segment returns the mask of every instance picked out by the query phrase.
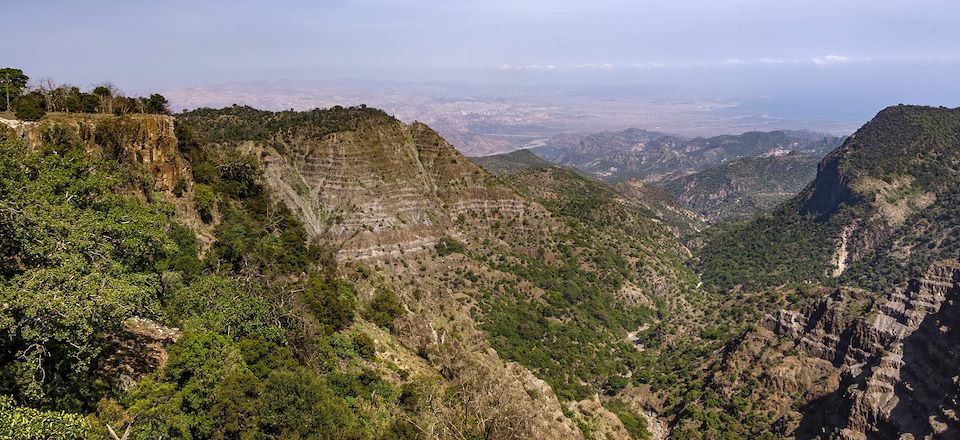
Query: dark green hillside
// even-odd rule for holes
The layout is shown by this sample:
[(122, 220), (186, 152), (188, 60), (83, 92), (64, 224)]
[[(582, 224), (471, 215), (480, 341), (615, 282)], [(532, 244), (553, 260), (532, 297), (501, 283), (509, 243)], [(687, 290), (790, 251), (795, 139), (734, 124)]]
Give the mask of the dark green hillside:
[(275, 112), (255, 109), (250, 106), (234, 106), (221, 109), (202, 108), (178, 114), (177, 119), (189, 125), (198, 133), (202, 133), (208, 142), (217, 143), (224, 143), (246, 141), (263, 141), (281, 150), (283, 145), (278, 133), (283, 133), (293, 128), (297, 128), (297, 135), (313, 139), (319, 139), (332, 133), (344, 131), (353, 131), (377, 121), (393, 121), (391, 117), (381, 110), (364, 106), (356, 107), (336, 107), (302, 112), (296, 111), (287, 111)]
[(665, 185), (666, 190), (683, 203), (686, 207), (712, 221), (724, 221), (739, 220), (769, 210), (798, 193), (816, 177), (817, 164), (822, 157), (812, 154), (793, 153), (784, 155), (773, 155), (738, 159), (731, 162), (668, 181)]
[[(666, 234), (662, 226), (651, 220), (649, 211), (619, 194), (607, 185), (563, 168), (551, 167), (517, 174), (508, 181), (525, 194), (541, 203), (570, 226), (570, 233), (557, 237), (562, 243), (554, 261), (520, 256), (518, 261), (508, 258), (498, 268), (531, 281), (547, 293), (543, 301), (494, 301), (483, 326), (490, 334), (494, 347), (507, 358), (516, 360), (543, 375), (562, 398), (582, 399), (597, 391), (615, 393), (628, 384), (648, 382), (661, 371), (654, 354), (637, 351), (626, 339), (627, 333), (660, 320), (666, 321), (645, 334), (651, 350), (668, 349), (661, 337), (675, 331), (686, 323), (679, 313), (686, 300), (695, 297), (696, 277), (683, 266), (683, 249)], [(644, 287), (625, 296), (617, 295), (628, 283)], [(577, 384), (577, 377), (587, 381), (588, 386)]]
[(928, 189), (947, 189), (955, 183), (958, 166), (956, 161), (960, 153), (958, 142), (960, 126), (960, 109), (900, 105), (885, 109), (861, 129), (856, 134), (842, 149), (842, 171), (852, 176), (893, 177), (897, 175), (908, 174), (916, 178), (917, 184)]
[[(870, 129), (858, 135), (852, 148), (846, 152), (844, 172), (854, 176), (882, 176), (881, 180), (895, 184), (908, 178), (910, 182), (890, 189), (883, 188), (875, 194), (864, 196), (872, 203), (880, 206), (881, 213), (889, 213), (888, 217), (906, 210), (908, 218), (892, 226), (890, 233), (845, 274), (845, 280), (869, 288), (876, 289), (921, 273), (934, 261), (960, 258), (960, 153), (960, 109), (933, 108), (910, 106), (898, 106), (886, 110), (879, 115), (875, 124), (871, 122)], [(872, 145), (883, 145), (889, 153), (881, 154), (873, 150)], [(884, 135), (886, 131), (896, 132), (898, 137), (891, 139)]]
[(472, 162), (482, 167), (493, 174), (500, 176), (507, 176), (516, 174), (529, 169), (534, 169), (554, 166), (554, 164), (542, 159), (527, 149), (522, 149), (513, 152), (488, 156), (469, 158)]
[(799, 195), (776, 211), (747, 222), (723, 226), (707, 234), (704, 247), (699, 251), (699, 266), (706, 283), (724, 290), (737, 285), (755, 289), (802, 281), (827, 281), (837, 267), (836, 254), (844, 229), (848, 234), (848, 255), (843, 279), (872, 287), (913, 275), (931, 261), (956, 255), (956, 245), (950, 237), (955, 224), (953, 202), (960, 191), (960, 144), (958, 140), (960, 109), (897, 106), (885, 109), (821, 162), (816, 180)]
[(704, 235), (705, 245), (697, 251), (697, 267), (707, 287), (723, 292), (736, 288), (755, 291), (787, 283), (816, 282), (825, 282), (830, 268), (831, 256), (835, 249), (835, 241), (839, 228), (838, 223), (820, 221), (811, 215), (799, 215), (796, 202), (789, 202), (774, 211), (743, 222), (719, 225), (706, 231)]

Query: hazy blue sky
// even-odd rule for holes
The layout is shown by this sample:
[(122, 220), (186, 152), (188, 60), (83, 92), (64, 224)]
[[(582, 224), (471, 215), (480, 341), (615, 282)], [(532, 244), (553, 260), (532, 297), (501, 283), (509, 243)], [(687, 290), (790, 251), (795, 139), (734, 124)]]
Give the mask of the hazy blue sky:
[(50, 77), (83, 85), (108, 79), (131, 91), (255, 79), (295, 78), (300, 79), (359, 78), (480, 82), (492, 83), (673, 84), (701, 93), (740, 94), (776, 98), (794, 96), (801, 101), (813, 92), (848, 94), (843, 100), (905, 101), (960, 106), (960, 0), (725, 0), (657, 1), (629, 0), (449, 0), (217, 1), (199, 0), (144, 1), (136, 0), (71, 1), (32, 0), (6, 2), (0, 23), (7, 37), (0, 39), (0, 64), (21, 67), (34, 77)]

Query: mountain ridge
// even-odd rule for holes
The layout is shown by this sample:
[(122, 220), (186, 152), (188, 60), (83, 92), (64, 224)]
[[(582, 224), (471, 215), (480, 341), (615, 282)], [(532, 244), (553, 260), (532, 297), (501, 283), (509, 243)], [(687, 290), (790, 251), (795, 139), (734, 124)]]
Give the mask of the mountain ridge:
[(660, 182), (718, 165), (737, 158), (789, 151), (806, 152), (814, 154), (825, 154), (841, 143), (842, 138), (813, 132), (797, 131), (748, 132), (738, 135), (723, 135), (706, 138), (700, 137), (690, 139), (637, 129), (629, 129), (618, 132), (605, 132), (580, 135), (562, 135), (547, 141), (545, 145), (531, 150), (550, 162), (574, 167), (608, 181), (617, 181), (634, 177), (647, 182)]
[[(107, 424), (132, 427), (137, 432), (209, 436), (223, 416), (250, 421), (226, 427), (231, 433), (320, 431), (330, 419), (353, 438), (415, 432), (442, 439), (459, 429), (501, 438), (642, 438), (654, 432), (684, 438), (788, 436), (859, 437), (898, 430), (923, 435), (957, 431), (949, 371), (935, 366), (952, 364), (960, 223), (960, 110), (909, 106), (888, 108), (821, 161), (816, 179), (795, 197), (752, 219), (707, 227), (665, 191), (636, 179), (610, 184), (524, 152), (484, 159), (494, 174), (471, 162), (425, 124), (404, 124), (380, 110), (358, 107), (295, 112), (268, 112), (237, 106), (166, 116), (56, 115), (3, 131), (0, 196), (25, 194), (0, 201), (2, 299), (13, 319), (0, 319), (5, 346), (22, 353), (0, 357), (0, 381), (15, 397), (0, 403), (24, 415), (33, 405), (88, 413), (99, 435)], [(87, 356), (58, 335), (48, 349), (81, 356), (87, 364), (57, 362), (53, 351), (32, 351), (30, 338), (81, 332), (79, 341), (104, 357)], [(297, 423), (280, 422), (270, 404), (283, 401), (278, 389), (309, 393), (324, 407), (284, 403), (283, 411), (295, 411)], [(53, 326), (22, 333), (18, 317), (39, 312)], [(38, 364), (57, 374), (16, 376), (7, 366)], [(49, 295), (66, 295), (93, 313), (75, 314), (73, 301), (46, 301)], [(27, 391), (31, 389), (69, 397), (67, 405)], [(90, 295), (84, 288), (105, 285), (112, 296)], [(72, 270), (83, 274), (83, 284), (58, 278)], [(903, 406), (911, 398), (924, 403), (918, 410)], [(90, 242), (98, 233), (120, 239)]]

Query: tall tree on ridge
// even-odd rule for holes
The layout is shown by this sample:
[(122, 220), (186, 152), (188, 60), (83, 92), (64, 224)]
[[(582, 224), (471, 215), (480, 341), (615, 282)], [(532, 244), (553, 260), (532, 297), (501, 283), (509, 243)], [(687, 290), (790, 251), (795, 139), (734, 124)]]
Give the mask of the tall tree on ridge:
[(0, 68), (0, 91), (5, 95), (6, 101), (6, 105), (4, 109), (9, 111), (11, 108), (11, 96), (18, 97), (26, 86), (29, 80), (28, 76), (24, 74), (21, 69), (9, 68)]
[(93, 91), (93, 94), (97, 96), (100, 100), (100, 111), (108, 114), (113, 113), (113, 105), (114, 97), (121, 95), (119, 89), (110, 82), (105, 82), (96, 86)]

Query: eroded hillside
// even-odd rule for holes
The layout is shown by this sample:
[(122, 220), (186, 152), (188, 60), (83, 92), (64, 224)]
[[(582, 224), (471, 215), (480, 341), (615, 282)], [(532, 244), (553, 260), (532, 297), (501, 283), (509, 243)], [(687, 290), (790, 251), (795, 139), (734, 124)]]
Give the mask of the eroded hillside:
[(957, 178), (959, 113), (956, 109), (898, 106), (885, 109), (820, 163), (817, 178), (799, 195), (771, 213), (746, 222), (724, 226), (708, 233), (698, 257), (703, 279), (716, 294), (755, 297), (785, 297), (785, 307), (761, 307), (762, 325), (746, 329), (742, 337), (730, 345), (712, 368), (712, 393), (727, 399), (750, 398), (730, 410), (752, 415), (773, 434), (801, 438), (905, 438), (949, 438), (957, 434), (956, 349), (952, 347), (957, 283), (954, 201), (960, 191)]
[[(957, 228), (958, 110), (905, 107), (887, 108), (821, 162), (814, 182), (774, 211), (748, 221), (708, 228), (667, 193), (633, 179), (614, 186), (522, 153), (485, 160), (497, 176), (470, 162), (423, 123), (405, 124), (379, 110), (357, 107), (295, 112), (269, 112), (238, 106), (166, 116), (48, 115), (37, 123), (3, 121), (0, 193), (2, 340), (0, 405), (21, 420), (57, 420), (60, 432), (106, 437), (112, 429), (147, 438), (163, 437), (510, 438), (898, 438), (893, 432), (946, 438), (957, 434), (956, 301), (959, 279)], [(734, 150), (754, 144), (719, 140)]]
[[(668, 229), (639, 206), (612, 199), (600, 183), (588, 183), (586, 193), (568, 185), (586, 181), (572, 173), (560, 180), (534, 170), (503, 181), (471, 163), (423, 124), (405, 125), (374, 109), (339, 109), (301, 113), (273, 113), (237, 108), (188, 113), (182, 118), (222, 146), (262, 156), (268, 183), (293, 211), (300, 214), (312, 235), (333, 246), (344, 270), (357, 272), (354, 281), (370, 294), (385, 289), (397, 292), (410, 312), (397, 326), (397, 334), (409, 350), (422, 354), (438, 369), (447, 370), (454, 359), (473, 359), (485, 368), (505, 371), (504, 361), (516, 361), (534, 373), (519, 376), (529, 389), (541, 388), (546, 402), (581, 400), (603, 391), (613, 396), (653, 363), (649, 355), (634, 348), (627, 335), (655, 322), (657, 314), (671, 313), (696, 291), (696, 277), (682, 264), (689, 254)], [(560, 421), (572, 416), (581, 431), (606, 419), (587, 422), (579, 412), (557, 417), (558, 407), (533, 400), (543, 410), (540, 421), (551, 429), (570, 429)], [(229, 127), (242, 121), (244, 126), (272, 127), (269, 132), (231, 134)], [(552, 390), (530, 381), (535, 375), (545, 380)]]

